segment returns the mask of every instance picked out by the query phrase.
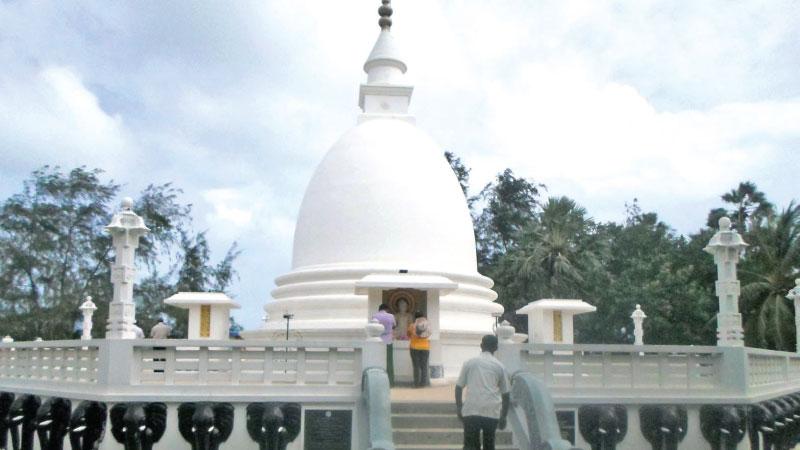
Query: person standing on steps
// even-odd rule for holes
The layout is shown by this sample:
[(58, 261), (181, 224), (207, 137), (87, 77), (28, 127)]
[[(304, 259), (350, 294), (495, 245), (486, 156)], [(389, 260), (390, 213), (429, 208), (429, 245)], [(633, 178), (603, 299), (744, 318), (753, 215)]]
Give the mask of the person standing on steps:
[(407, 330), (410, 341), (409, 347), (411, 355), (414, 387), (422, 387), (430, 385), (428, 364), (430, 349), (430, 339), (431, 331), (429, 322), (422, 312), (416, 311), (414, 314), (414, 321), (409, 325)]
[(384, 331), (381, 335), (381, 339), (387, 347), (386, 354), (387, 354), (386, 369), (390, 384), (390, 386), (394, 386), (393, 348), (393, 330), (396, 326), (395, 316), (389, 312), (389, 307), (385, 304), (381, 304), (378, 309), (378, 312), (373, 315), (372, 319), (376, 320), (384, 326)]
[[(510, 402), (509, 384), (507, 373), (502, 363), (493, 356), (498, 347), (498, 338), (493, 335), (484, 335), (481, 342), (481, 348), (482, 352), (479, 356), (466, 361), (462, 367), (455, 389), (455, 395), (458, 419), (464, 424), (464, 450), (495, 450), (495, 429), (504, 429)], [(462, 394), (466, 387), (466, 400), (462, 402)], [(481, 448), (481, 432), (483, 436)]]

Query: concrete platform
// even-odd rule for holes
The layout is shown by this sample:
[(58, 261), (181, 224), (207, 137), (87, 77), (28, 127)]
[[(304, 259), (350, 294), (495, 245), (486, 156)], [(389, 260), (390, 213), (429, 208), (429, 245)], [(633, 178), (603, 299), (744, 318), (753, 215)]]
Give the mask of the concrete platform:
[(392, 403), (401, 402), (426, 403), (446, 403), (455, 404), (455, 384), (450, 384), (446, 385), (419, 388), (398, 386), (391, 389), (391, 399)]

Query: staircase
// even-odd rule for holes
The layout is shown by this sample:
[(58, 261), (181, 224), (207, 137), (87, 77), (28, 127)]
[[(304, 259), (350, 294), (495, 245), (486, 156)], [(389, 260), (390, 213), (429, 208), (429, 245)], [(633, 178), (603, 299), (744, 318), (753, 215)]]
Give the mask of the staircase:
[[(392, 416), (393, 438), (397, 450), (461, 450), (463, 446), (463, 426), (456, 416), (454, 403), (440, 402), (392, 402)], [(507, 425), (506, 430), (498, 430), (496, 436), (496, 450), (514, 450), (512, 443), (512, 435)]]

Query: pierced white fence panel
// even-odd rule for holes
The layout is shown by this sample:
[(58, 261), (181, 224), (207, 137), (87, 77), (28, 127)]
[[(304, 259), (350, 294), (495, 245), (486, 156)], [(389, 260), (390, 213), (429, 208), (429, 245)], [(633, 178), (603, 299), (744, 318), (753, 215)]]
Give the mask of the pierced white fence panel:
[(214, 384), (255, 385), (334, 385), (354, 386), (360, 382), (362, 348), (358, 345), (345, 345), (293, 342), (258, 345), (241, 342), (233, 343), (222, 348), (217, 341), (214, 346), (202, 345), (196, 346), (197, 341), (191, 341), (190, 346), (185, 342), (172, 341), (163, 346), (159, 344), (151, 346), (138, 345), (134, 347), (134, 357), (137, 374), (131, 384), (182, 385), (210, 385)]
[(548, 345), (535, 344), (524, 349), (522, 357), (524, 367), (552, 388), (644, 390), (661, 389), (683, 391), (719, 390), (722, 384), (721, 377), (722, 352), (714, 347), (647, 346), (643, 347), (616, 345)]
[(34, 380), (79, 383), (97, 383), (97, 377), (99, 350), (100, 344), (89, 341), (51, 341), (47, 342), (27, 342), (0, 344), (0, 379), (11, 380)]

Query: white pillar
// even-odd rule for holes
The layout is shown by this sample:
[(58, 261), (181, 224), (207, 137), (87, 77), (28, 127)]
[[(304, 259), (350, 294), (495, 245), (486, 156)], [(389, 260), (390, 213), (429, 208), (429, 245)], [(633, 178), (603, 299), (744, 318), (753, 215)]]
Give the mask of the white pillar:
[(496, 327), (496, 335), (498, 339), (498, 350), (496, 356), (503, 364), (510, 376), (522, 369), (521, 350), (522, 345), (513, 343), (513, 337), (515, 333), (515, 329), (509, 322), (504, 320)]
[(717, 317), (718, 326), (717, 331), (717, 346), (744, 346), (744, 338), (741, 315), (738, 308), (738, 303), (740, 292), (740, 284), (738, 280), (736, 267), (742, 250), (747, 246), (738, 232), (731, 230), (731, 222), (729, 218), (724, 217), (719, 220), (719, 230), (712, 238), (704, 250), (714, 256), (714, 260), (718, 270), (718, 279), (716, 283), (716, 293), (719, 299), (719, 311)]
[(641, 308), (639, 304), (636, 304), (636, 310), (630, 315), (634, 323), (634, 345), (643, 345), (643, 321), (647, 316)]
[(112, 240), (116, 255), (112, 268), (111, 279), (113, 286), (113, 298), (109, 308), (109, 315), (106, 335), (106, 339), (135, 339), (135, 332), (133, 326), (135, 322), (135, 305), (133, 301), (133, 285), (135, 278), (135, 264), (134, 259), (135, 251), (139, 244), (139, 239), (149, 231), (142, 219), (132, 211), (133, 200), (126, 197), (122, 202), (122, 210), (114, 215), (111, 222), (105, 229), (112, 235)]
[(800, 278), (795, 280), (796, 286), (790, 290), (787, 296), (788, 299), (793, 300), (794, 304), (795, 314), (796, 338), (796, 351), (800, 354)]
[(428, 291), (427, 300), (427, 318), (431, 328), (429, 362), (430, 378), (432, 383), (442, 382), (444, 378), (443, 351), (442, 349), (440, 331), (440, 291), (437, 289), (432, 289)]
[(82, 331), (81, 340), (88, 340), (92, 339), (91, 333), (93, 325), (92, 317), (94, 312), (97, 308), (95, 304), (92, 301), (92, 297), (87, 295), (85, 302), (78, 308), (82, 312), (83, 318), (82, 327)]
[(381, 338), (381, 336), (384, 331), (384, 326), (375, 319), (371, 319), (365, 327), (366, 341), (363, 351), (362, 360), (362, 368), (365, 369), (369, 367), (379, 367), (387, 370), (386, 365), (387, 359), (386, 355), (387, 347)]

